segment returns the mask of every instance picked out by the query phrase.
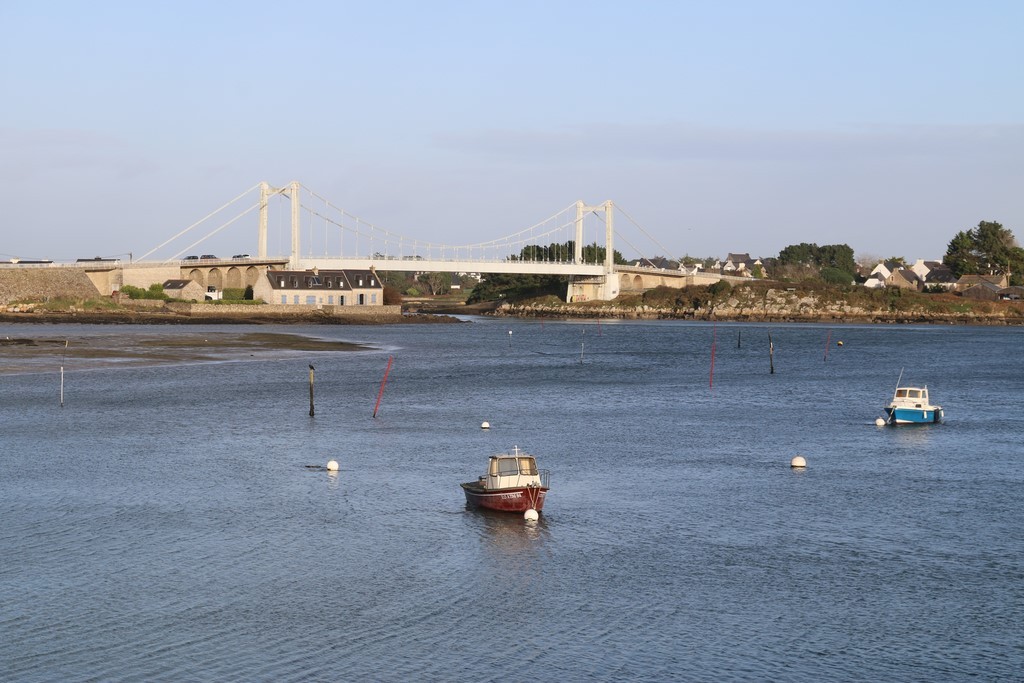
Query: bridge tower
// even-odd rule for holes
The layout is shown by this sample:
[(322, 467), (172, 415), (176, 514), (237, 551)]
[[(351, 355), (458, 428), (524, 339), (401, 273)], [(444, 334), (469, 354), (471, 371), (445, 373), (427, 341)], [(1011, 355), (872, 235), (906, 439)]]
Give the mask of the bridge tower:
[(604, 275), (597, 279), (592, 277), (570, 276), (569, 290), (567, 294), (567, 301), (594, 299), (611, 300), (619, 294), (618, 280), (614, 272), (614, 240), (613, 203), (610, 199), (597, 206), (588, 206), (581, 200), (576, 203), (574, 263), (583, 264), (583, 219), (587, 212), (603, 211), (605, 220), (605, 242), (606, 252), (604, 262)]
[(260, 183), (258, 242), (257, 256), (262, 259), (267, 257), (268, 202), (270, 197), (277, 194), (282, 194), (290, 197), (291, 203), (291, 264), (298, 263), (300, 254), (300, 184), (296, 181), (291, 182), (287, 188), (273, 188), (265, 181)]

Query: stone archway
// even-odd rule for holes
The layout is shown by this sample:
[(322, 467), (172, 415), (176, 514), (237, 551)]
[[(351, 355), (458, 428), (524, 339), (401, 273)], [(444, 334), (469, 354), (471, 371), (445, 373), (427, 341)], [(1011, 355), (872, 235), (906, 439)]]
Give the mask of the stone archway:
[(205, 291), (206, 285), (206, 278), (204, 272), (198, 268), (194, 268), (188, 272), (188, 279), (192, 280), (201, 286)]
[(224, 281), (224, 273), (218, 268), (212, 268), (208, 271), (207, 278), (207, 287), (213, 286), (219, 291), (223, 291)]
[(233, 266), (227, 269), (225, 284), (225, 288), (243, 288), (242, 273), (238, 267)]
[(644, 290), (644, 282), (642, 276), (638, 274), (633, 276), (632, 288), (636, 290)]
[(265, 271), (261, 268), (256, 266), (249, 266), (245, 269), (244, 276), (244, 282), (245, 286), (251, 286), (255, 287), (261, 275)]

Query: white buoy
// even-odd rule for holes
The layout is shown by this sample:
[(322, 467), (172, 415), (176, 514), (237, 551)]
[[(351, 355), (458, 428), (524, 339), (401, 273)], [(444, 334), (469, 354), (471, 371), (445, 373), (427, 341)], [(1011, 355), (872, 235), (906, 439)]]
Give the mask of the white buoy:
[(880, 417), (877, 417), (875, 421), (875, 425), (881, 427), (881, 426), (885, 426), (887, 423), (885, 419)]
[(792, 458), (791, 463), (791, 468), (806, 468), (806, 461), (804, 457), (799, 455)]
[(337, 460), (329, 460), (325, 468), (329, 471), (334, 472), (338, 471), (339, 467)]
[(486, 430), (490, 428), (490, 426), (489, 422), (485, 421), (481, 423), (481, 429), (482, 429)]
[(539, 513), (535, 509), (531, 508), (524, 512), (524, 520), (534, 522), (539, 519)]

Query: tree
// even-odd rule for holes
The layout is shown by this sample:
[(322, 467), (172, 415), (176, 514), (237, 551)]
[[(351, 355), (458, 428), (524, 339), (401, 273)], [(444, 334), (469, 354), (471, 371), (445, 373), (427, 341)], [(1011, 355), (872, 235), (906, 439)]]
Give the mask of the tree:
[(791, 245), (784, 248), (775, 261), (775, 277), (797, 279), (804, 273), (812, 269), (820, 276), (823, 270), (829, 268), (838, 270), (849, 275), (847, 282), (853, 279), (853, 273), (857, 271), (852, 248), (845, 244), (825, 245), (820, 247), (816, 244), (801, 243), (797, 245)]
[(451, 284), (451, 274), (446, 272), (434, 272), (421, 275), (417, 280), (422, 284), (426, 285), (432, 295), (443, 295), (450, 292)]
[(989, 221), (981, 221), (976, 227), (970, 230), (958, 232), (949, 243), (943, 261), (957, 277), (970, 273), (981, 274), (1009, 274), (1012, 285), (1024, 282), (1024, 250), (1018, 245), (1012, 232), (997, 222)]
[[(535, 245), (524, 246), (519, 253), (509, 256), (509, 261), (550, 262), (567, 263), (573, 261), (575, 254), (575, 240), (570, 240), (563, 243), (552, 243), (547, 246)], [(595, 243), (582, 246), (582, 257), (584, 263), (604, 263), (606, 248)], [(613, 262), (617, 264), (626, 264), (626, 261), (618, 250), (613, 250)]]
[(959, 231), (948, 244), (946, 253), (942, 262), (949, 267), (954, 276), (958, 278), (965, 274), (972, 273), (978, 273), (980, 268), (980, 260), (975, 250), (975, 244), (970, 231)]
[(838, 268), (830, 266), (822, 269), (820, 273), (821, 279), (828, 283), (840, 285), (850, 285), (853, 281), (853, 277), (850, 273)]
[(475, 286), (467, 299), (467, 303), (476, 303), (484, 301), (492, 301), (500, 299), (512, 300), (536, 297), (552, 294), (561, 297), (565, 296), (568, 284), (568, 278), (564, 276), (546, 275), (491, 274), (484, 274), (481, 281)]
[(818, 262), (818, 253), (819, 249), (816, 244), (801, 243), (797, 245), (790, 245), (781, 250), (778, 256), (777, 261), (779, 265), (820, 265)]
[(854, 253), (852, 248), (845, 244), (840, 244), (836, 245), (825, 245), (819, 248), (819, 252), (817, 266), (824, 268), (835, 268), (851, 275), (856, 272), (856, 265), (854, 259)]

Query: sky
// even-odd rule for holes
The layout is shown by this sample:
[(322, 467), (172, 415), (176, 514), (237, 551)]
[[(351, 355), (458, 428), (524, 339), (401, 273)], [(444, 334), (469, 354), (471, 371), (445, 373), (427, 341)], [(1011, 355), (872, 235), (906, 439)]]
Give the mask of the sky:
[[(262, 180), (279, 187), (295, 180), (361, 219), (413, 239), (449, 244), (477, 243), (520, 231), (576, 202), (614, 201), (634, 222), (616, 221), (625, 256), (770, 257), (792, 243), (848, 244), (858, 256), (941, 259), (952, 236), (985, 220), (998, 221), (1024, 240), (1024, 3), (1014, 0), (855, 0), (477, 1), (113, 2), (0, 0), (0, 258), (55, 259), (145, 254)], [(212, 236), (196, 253), (256, 252), (257, 226), (254, 213)], [(171, 257), (181, 242), (159, 249), (151, 258)]]

